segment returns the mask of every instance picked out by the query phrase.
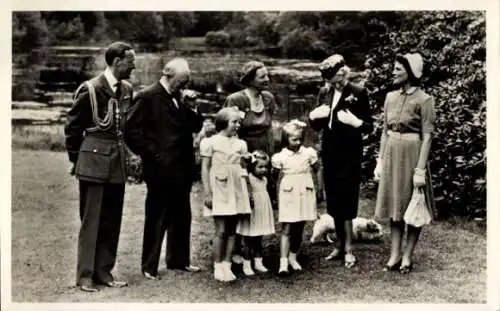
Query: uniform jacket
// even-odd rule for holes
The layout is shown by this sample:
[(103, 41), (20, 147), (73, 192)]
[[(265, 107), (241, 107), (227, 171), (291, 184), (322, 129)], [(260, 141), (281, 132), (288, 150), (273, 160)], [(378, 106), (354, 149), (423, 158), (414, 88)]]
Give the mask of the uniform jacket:
[[(195, 176), (195, 159), (193, 143), (193, 134), (201, 130), (203, 118), (199, 113), (195, 112), (182, 103), (179, 96), (169, 94), (160, 83), (156, 82), (137, 93), (133, 100), (133, 105), (128, 119), (125, 137), (127, 144), (133, 152), (141, 156), (143, 165), (144, 178), (146, 182), (157, 181), (167, 182), (171, 181), (191, 183)], [(174, 96), (179, 106), (178, 109), (173, 101)]]
[[(107, 130), (93, 130), (96, 126), (92, 114), (89, 92), (86, 86), (79, 88), (75, 97), (75, 103), (68, 113), (67, 122), (65, 126), (65, 141), (70, 161), (76, 165), (75, 170), (75, 176), (81, 180), (102, 183), (126, 183), (126, 151), (123, 138), (123, 133), (126, 126), (126, 115), (132, 99), (132, 86), (127, 82), (122, 80), (121, 87), (121, 95), (118, 100), (119, 124), (117, 128), (117, 113), (113, 111), (113, 124)], [(104, 75), (104, 73), (90, 80), (95, 89), (99, 118), (103, 119), (108, 112), (108, 101), (116, 96)]]

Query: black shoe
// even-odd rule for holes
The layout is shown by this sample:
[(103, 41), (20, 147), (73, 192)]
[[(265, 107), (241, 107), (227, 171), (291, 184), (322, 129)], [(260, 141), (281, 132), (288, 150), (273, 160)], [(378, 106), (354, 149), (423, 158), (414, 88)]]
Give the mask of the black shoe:
[(115, 288), (120, 288), (128, 286), (127, 282), (121, 281), (111, 280), (113, 281), (108, 281), (104, 282), (102, 281), (98, 283), (104, 285), (106, 285), (104, 286)]
[(86, 292), (99, 292), (100, 290), (92, 284), (83, 284), (85, 285), (80, 285), (80, 290)]
[(145, 278), (150, 280), (154, 280), (156, 281), (161, 280), (161, 277), (157, 274), (155, 274), (147, 272), (143, 272), (144, 279)]
[(171, 266), (166, 268), (169, 270), (180, 270), (182, 271), (194, 273), (202, 271), (201, 270), (201, 268), (196, 266), (190, 265), (186, 266)]
[(385, 271), (399, 271), (401, 266), (402, 260), (403, 259), (399, 259), (397, 262), (392, 265), (390, 265), (386, 264), (384, 270)]
[(413, 269), (413, 263), (412, 263), (408, 265), (401, 265), (399, 269), (400, 273), (403, 274), (409, 274)]

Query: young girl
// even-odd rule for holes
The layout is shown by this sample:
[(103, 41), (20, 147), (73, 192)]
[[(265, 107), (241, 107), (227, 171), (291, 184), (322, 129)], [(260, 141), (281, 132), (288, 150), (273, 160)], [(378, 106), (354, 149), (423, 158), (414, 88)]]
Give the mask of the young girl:
[(200, 153), (202, 157), (202, 180), (205, 196), (204, 202), (206, 207), (205, 216), (213, 216), (215, 224), (215, 236), (213, 241), (214, 255), (214, 279), (225, 282), (235, 280), (236, 276), (232, 273), (230, 260), (232, 252), (237, 223), (240, 215), (251, 213), (247, 185), (246, 170), (242, 168), (242, 157), (247, 154), (247, 144), (236, 136), (241, 122), (239, 111), (234, 108), (222, 108), (215, 116), (216, 134), (209, 138), (202, 140), (200, 147)]
[(245, 246), (244, 250), (243, 271), (246, 276), (255, 275), (251, 265), (251, 259), (253, 258), (255, 271), (264, 273), (269, 270), (263, 265), (262, 258), (262, 239), (264, 235), (275, 234), (273, 211), (270, 198), (267, 189), (267, 180), (266, 176), (268, 173), (269, 157), (263, 150), (256, 150), (251, 155), (250, 163), (248, 168), (249, 174), (250, 195), (253, 203), (253, 209), (251, 215), (242, 217), (239, 222), (237, 228), (237, 233), (243, 237)]
[(283, 225), (280, 252), (281, 254), (279, 272), (280, 275), (287, 274), (289, 264), (295, 272), (303, 269), (297, 260), (297, 253), (300, 248), (305, 221), (310, 221), (317, 218), (316, 201), (316, 196), (312, 173), (316, 174), (318, 167), (318, 157), (316, 151), (312, 148), (302, 146), (304, 134), (303, 129), (306, 125), (305, 123), (297, 120), (292, 120), (283, 126), (283, 132), (284, 136), (283, 141), (287, 146), (278, 153), (273, 155), (271, 161), (274, 173), (276, 175), (279, 171), (278, 186), (278, 198), (279, 220)]

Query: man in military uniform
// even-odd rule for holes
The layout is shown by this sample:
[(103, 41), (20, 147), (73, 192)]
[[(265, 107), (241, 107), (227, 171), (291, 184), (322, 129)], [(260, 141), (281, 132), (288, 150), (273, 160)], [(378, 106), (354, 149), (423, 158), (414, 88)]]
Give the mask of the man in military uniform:
[(127, 283), (115, 280), (111, 272), (115, 264), (123, 207), (126, 176), (126, 152), (123, 135), (126, 119), (125, 114), (131, 102), (132, 90), (130, 83), (126, 82), (134, 68), (135, 55), (131, 45), (121, 42), (115, 42), (109, 46), (105, 53), (106, 70), (98, 76), (83, 83), (75, 92), (74, 105), (68, 113), (68, 119), (65, 127), (66, 145), (70, 160), (73, 164), (72, 172), (79, 181), (81, 226), (78, 239), (77, 284), (82, 291), (93, 292), (99, 291), (95, 284), (101, 284), (110, 287), (125, 287)]

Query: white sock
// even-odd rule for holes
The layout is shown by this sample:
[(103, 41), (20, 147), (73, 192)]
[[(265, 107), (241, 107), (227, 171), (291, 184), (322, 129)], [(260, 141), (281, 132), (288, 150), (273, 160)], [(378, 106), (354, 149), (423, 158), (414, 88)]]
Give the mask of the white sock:
[(293, 269), (298, 271), (302, 270), (302, 268), (300, 264), (298, 263), (297, 258), (297, 254), (295, 253), (290, 252), (289, 255), (289, 262)]
[(225, 281), (225, 274), (222, 266), (222, 262), (214, 262), (214, 279), (215, 279), (219, 281)]
[(288, 272), (288, 267), (289, 261), (288, 263), (288, 258), (284, 257), (280, 258), (280, 265), (279, 272)]
[(263, 265), (263, 261), (262, 257), (256, 257), (255, 259), (254, 257), (254, 262), (255, 270), (257, 270), (259, 272), (268, 272), (268, 269)]
[(231, 281), (236, 280), (236, 276), (233, 273), (231, 269), (231, 262), (229, 261), (224, 261), (222, 262), (224, 271), (227, 278), (227, 281)]
[(244, 259), (243, 262), (243, 273), (247, 276), (252, 276), (256, 274), (254, 272), (251, 265), (251, 261), (249, 260)]

